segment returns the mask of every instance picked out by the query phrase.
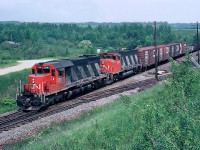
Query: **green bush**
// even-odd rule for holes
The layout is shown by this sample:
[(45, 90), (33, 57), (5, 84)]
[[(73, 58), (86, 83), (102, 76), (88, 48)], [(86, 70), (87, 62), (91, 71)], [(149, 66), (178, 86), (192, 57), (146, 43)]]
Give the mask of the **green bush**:
[(3, 97), (5, 98), (0, 99), (0, 107), (8, 106), (12, 106), (16, 104), (16, 102), (13, 98), (7, 97)]
[(10, 111), (17, 109), (16, 102), (13, 98), (7, 97), (3, 97), (5, 98), (1, 98), (0, 101), (0, 114)]
[(12, 48), (10, 44), (6, 42), (2, 42), (0, 45), (0, 49), (9, 50)]
[(199, 100), (200, 94), (200, 90), (199, 88), (200, 82), (199, 78), (200, 74), (199, 70), (191, 68), (188, 60), (184, 63), (180, 65), (172, 63), (171, 69), (173, 73), (173, 78), (169, 79), (167, 84), (165, 84), (163, 88), (158, 90), (154, 93), (153, 97), (148, 99), (148, 101), (144, 107), (144, 111), (141, 115), (142, 115), (142, 119), (138, 127), (138, 135), (136, 139), (134, 148), (138, 148), (137, 145), (140, 145), (140, 148), (145, 149), (194, 149), (198, 149), (200, 146), (200, 141), (199, 143), (200, 135), (199, 118), (199, 112), (200, 104)]

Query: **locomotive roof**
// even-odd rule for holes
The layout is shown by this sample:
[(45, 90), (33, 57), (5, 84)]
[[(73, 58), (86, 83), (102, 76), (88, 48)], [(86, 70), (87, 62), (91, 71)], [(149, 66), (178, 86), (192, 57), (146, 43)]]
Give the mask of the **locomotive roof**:
[(95, 59), (99, 57), (100, 56), (92, 55), (82, 55), (84, 56), (80, 56), (75, 58), (68, 59), (74, 61), (74, 60), (78, 60), (89, 59), (87, 60), (91, 59)]
[(84, 55), (76, 58), (66, 59), (55, 60), (46, 62), (44, 63), (51, 64), (57, 69), (68, 67), (72, 66), (76, 64), (84, 64), (91, 63), (100, 62), (98, 61), (100, 58), (99, 56), (91, 55)]
[(100, 55), (105, 54), (111, 54), (122, 55), (126, 53), (130, 53), (137, 52), (135, 50), (137, 49), (124, 49), (126, 50), (122, 50), (118, 51), (120, 50), (116, 51), (110, 52), (100, 54)]
[(67, 59), (62, 59), (60, 60), (56, 60), (47, 62), (45, 63), (51, 64), (56, 68), (58, 69), (67, 67), (75, 65), (69, 60)]

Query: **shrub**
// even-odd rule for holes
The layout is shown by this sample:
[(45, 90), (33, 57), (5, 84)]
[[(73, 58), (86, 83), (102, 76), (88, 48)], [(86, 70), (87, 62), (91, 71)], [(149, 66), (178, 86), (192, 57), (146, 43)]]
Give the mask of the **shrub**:
[(13, 106), (16, 102), (13, 98), (7, 97), (3, 97), (5, 98), (0, 99), (0, 107), (9, 106)]
[(200, 74), (199, 70), (191, 68), (190, 63), (188, 58), (185, 63), (181, 64), (177, 64), (173, 63), (171, 69), (173, 73), (173, 78), (167, 80), (169, 81), (164, 86), (164, 88), (156, 91), (155, 92), (152, 98), (149, 98), (147, 104), (143, 104), (145, 110), (142, 116), (141, 124), (138, 126), (138, 130), (139, 130), (135, 145), (140, 145), (140, 148), (161, 149), (196, 149), (200, 146), (200, 142), (198, 142), (200, 137), (197, 133), (200, 131), (198, 118), (199, 114), (200, 102), (199, 104), (200, 90), (199, 88), (200, 82), (199, 78)]

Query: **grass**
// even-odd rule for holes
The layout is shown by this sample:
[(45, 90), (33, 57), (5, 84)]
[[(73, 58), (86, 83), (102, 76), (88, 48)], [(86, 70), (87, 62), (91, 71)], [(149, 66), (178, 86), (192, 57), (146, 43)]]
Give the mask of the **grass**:
[[(18, 84), (21, 79), (23, 83), (25, 83), (27, 79), (27, 75), (30, 73), (30, 69), (26, 69), (21, 71), (8, 74), (0, 76), (0, 114), (8, 111), (16, 109), (17, 107), (15, 103), (15, 99), (17, 87)], [(9, 104), (8, 102), (9, 100)]]
[(200, 90), (199, 88), (200, 80), (199, 81), (200, 71), (189, 68), (186, 62), (186, 64), (171, 67), (174, 74), (173, 79), (169, 79), (166, 84), (159, 84), (153, 88), (129, 97), (123, 96), (118, 100), (101, 108), (97, 108), (90, 112), (83, 114), (80, 118), (71, 120), (63, 123), (53, 125), (16, 144), (5, 148), (8, 149), (20, 149), (24, 150), (31, 149), (106, 149), (183, 149), (200, 149), (200, 125), (199, 127), (200, 120), (199, 113), (200, 103), (199, 99), (200, 95)]
[(6, 97), (10, 97), (15, 98), (17, 87), (18, 84), (21, 79), (24, 84), (27, 80), (27, 75), (30, 74), (30, 69), (26, 69), (21, 71), (20, 71), (3, 75), (0, 76), (0, 98)]
[(4, 68), (17, 65), (19, 63), (15, 60), (0, 60), (0, 68)]
[(16, 104), (12, 104), (14, 105), (4, 106), (5, 107), (0, 106), (0, 114), (1, 114), (14, 110), (18, 109), (17, 108)]

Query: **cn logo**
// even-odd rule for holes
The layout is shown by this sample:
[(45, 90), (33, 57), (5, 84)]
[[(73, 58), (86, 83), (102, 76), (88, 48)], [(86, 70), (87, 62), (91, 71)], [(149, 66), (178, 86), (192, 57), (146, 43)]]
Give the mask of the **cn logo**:
[(40, 83), (38, 86), (35, 84), (34, 83), (31, 87), (31, 89), (36, 89), (34, 88), (41, 89)]

